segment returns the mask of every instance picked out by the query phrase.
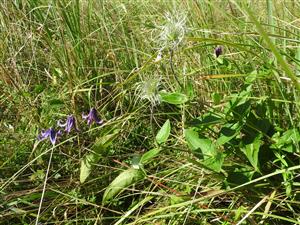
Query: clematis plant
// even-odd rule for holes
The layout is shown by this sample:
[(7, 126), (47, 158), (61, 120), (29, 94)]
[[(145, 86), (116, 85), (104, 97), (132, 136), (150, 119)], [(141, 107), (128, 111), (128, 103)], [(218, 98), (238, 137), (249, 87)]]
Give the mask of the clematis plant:
[(61, 120), (58, 120), (57, 125), (60, 127), (65, 127), (65, 132), (69, 133), (68, 134), (70, 133), (72, 128), (75, 128), (73, 129), (77, 132), (78, 130), (76, 124), (76, 120), (74, 116), (73, 115), (69, 115), (67, 118), (66, 122), (64, 123), (61, 122)]
[(55, 145), (56, 141), (58, 135), (61, 135), (61, 131), (59, 130), (60, 131), (55, 131), (54, 128), (50, 127), (52, 128), (47, 129), (46, 131), (42, 131), (41, 134), (38, 135), (37, 139), (40, 141), (44, 140), (48, 138), (49, 138), (51, 143), (54, 145)]
[(91, 108), (89, 112), (89, 114), (85, 115), (86, 114), (82, 114), (82, 118), (85, 120), (87, 120), (88, 125), (91, 125), (94, 121), (97, 124), (102, 124), (103, 122), (103, 120), (100, 120), (97, 114), (97, 112), (95, 108)]

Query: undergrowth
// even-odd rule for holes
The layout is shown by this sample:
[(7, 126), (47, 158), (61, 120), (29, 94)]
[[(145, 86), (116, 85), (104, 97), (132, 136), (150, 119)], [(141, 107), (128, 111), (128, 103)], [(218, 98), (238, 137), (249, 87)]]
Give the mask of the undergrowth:
[(223, 224), (300, 224), (300, 181), (299, 168), (300, 147), (299, 114), (300, 67), (299, 26), (300, 6), (298, 1), (165, 1), (27, 0), (5, 0), (0, 3), (1, 42), (0, 47), (0, 128), (0, 224)]

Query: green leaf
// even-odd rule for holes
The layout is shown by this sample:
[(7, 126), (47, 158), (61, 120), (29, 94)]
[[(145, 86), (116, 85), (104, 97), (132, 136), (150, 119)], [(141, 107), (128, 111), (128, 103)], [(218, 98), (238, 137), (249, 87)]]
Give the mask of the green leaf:
[(224, 62), (223, 58), (221, 57), (220, 57), (216, 58), (216, 59), (219, 64), (223, 64)]
[(175, 92), (173, 93), (161, 92), (159, 93), (162, 100), (162, 101), (166, 102), (170, 104), (173, 104), (178, 105), (183, 104), (188, 101), (188, 97), (185, 95), (181, 93), (177, 93)]
[(215, 147), (212, 142), (212, 141), (206, 138), (199, 138), (199, 137), (198, 133), (191, 128), (187, 129), (186, 128), (184, 132), (185, 138), (191, 150), (195, 152), (196, 151), (200, 149), (204, 158), (204, 159), (212, 156), (216, 155), (217, 151)]
[(99, 138), (97, 138), (92, 148), (93, 151), (100, 154), (105, 154), (106, 152), (107, 147), (109, 147), (118, 135), (120, 133), (121, 129), (114, 129), (111, 134), (108, 134)]
[(199, 161), (200, 160), (195, 160), (191, 158), (188, 158), (188, 161), (202, 168), (216, 172), (220, 173), (224, 160), (225, 156), (220, 151), (217, 155), (210, 157), (206, 158), (206, 159)]
[(247, 157), (251, 164), (255, 169), (257, 171), (259, 171), (258, 166), (258, 156), (260, 147), (262, 143), (261, 139), (260, 141), (260, 136), (259, 136), (250, 144), (245, 145), (245, 147), (241, 149)]
[(156, 140), (158, 144), (161, 144), (166, 142), (170, 134), (171, 127), (169, 119), (164, 123), (164, 124), (159, 131), (156, 136)]
[(152, 158), (156, 157), (160, 151), (160, 149), (159, 148), (155, 148), (153, 149), (152, 149), (143, 154), (140, 160), (141, 165), (142, 164), (145, 164), (149, 162)]
[(222, 96), (218, 93), (214, 92), (215, 93), (212, 93), (211, 97), (212, 95), (212, 99), (215, 105), (216, 103), (216, 105), (220, 104), (221, 100), (222, 100)]
[[(256, 114), (259, 114), (262, 112), (258, 112), (262, 110), (257, 110), (257, 113), (256, 112), (256, 111), (252, 109), (250, 113), (248, 115), (246, 119), (246, 122), (243, 128), (242, 129), (242, 133), (244, 133), (243, 142), (247, 143), (248, 144), (252, 143), (256, 137), (258, 137), (261, 133), (266, 134), (268, 134), (268, 132), (272, 126), (271, 122), (267, 119), (266, 118), (262, 118)], [(262, 109), (264, 107), (258, 107)], [(264, 114), (263, 117), (265, 117)]]
[(220, 132), (220, 136), (217, 140), (216, 143), (220, 146), (225, 144), (231, 140), (239, 134), (240, 128), (239, 122), (234, 124), (227, 124), (224, 126), (222, 128)]
[(91, 153), (87, 155), (81, 160), (80, 177), (80, 183), (84, 183), (87, 178), (90, 174), (91, 173), (92, 165), (98, 162), (98, 160), (102, 157), (98, 154), (94, 153)]
[(251, 101), (249, 99), (250, 95), (251, 97), (252, 85), (248, 85), (245, 90), (244, 90), (237, 94), (233, 94), (230, 96), (231, 100), (225, 105), (224, 109), (224, 113), (228, 115), (231, 113), (232, 113), (235, 119), (236, 120), (240, 120), (246, 117), (247, 114), (249, 113), (251, 105)]
[(280, 136), (279, 132), (272, 136), (272, 141), (274, 141), (274, 144), (270, 147), (272, 147), (286, 151), (291, 153), (297, 151), (297, 147), (299, 143), (300, 139), (300, 133), (298, 129), (290, 129), (286, 131)]
[(252, 71), (250, 74), (248, 74), (250, 75), (245, 78), (245, 82), (248, 84), (250, 84), (254, 83), (254, 82), (257, 78), (257, 73), (258, 75), (257, 70)]
[(114, 129), (112, 133), (96, 139), (95, 143), (92, 147), (93, 152), (88, 154), (81, 160), (80, 177), (80, 183), (84, 183), (87, 178), (90, 174), (92, 170), (92, 166), (99, 161), (101, 157), (107, 153), (107, 148), (111, 145), (113, 141), (117, 136), (120, 130), (121, 129)]
[(203, 166), (204, 165), (210, 169), (216, 172), (220, 172), (224, 161), (224, 155), (222, 153), (218, 152), (217, 154), (204, 160), (203, 162)]
[(107, 188), (103, 196), (102, 203), (104, 204), (110, 201), (111, 200), (118, 194), (123, 190), (129, 186), (135, 183), (144, 178), (144, 173), (139, 169), (138, 169), (131, 168), (124, 171), (115, 178), (112, 182)]
[(139, 155), (134, 155), (131, 159), (131, 164), (133, 168), (138, 169), (140, 168), (141, 162), (141, 156)]
[[(220, 151), (219, 153), (216, 147), (211, 140), (210, 140), (206, 138), (200, 138), (197, 132), (195, 131), (191, 128), (184, 130), (184, 132), (185, 138), (190, 148), (195, 155), (195, 156), (199, 158), (203, 158), (202, 164), (209, 169), (210, 169), (216, 172), (220, 172), (224, 161), (224, 156)], [(201, 154), (199, 154), (198, 150), (201, 150)]]
[(201, 118), (194, 119), (188, 124), (191, 126), (202, 128), (203, 127), (207, 127), (212, 125), (216, 125), (224, 122), (224, 119), (221, 118), (215, 115), (213, 115), (210, 113), (203, 115), (203, 117)]

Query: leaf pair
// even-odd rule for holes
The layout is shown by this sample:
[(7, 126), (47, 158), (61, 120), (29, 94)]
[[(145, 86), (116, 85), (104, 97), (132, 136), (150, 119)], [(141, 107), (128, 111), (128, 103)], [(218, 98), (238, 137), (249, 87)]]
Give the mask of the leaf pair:
[[(128, 187), (145, 178), (145, 173), (142, 169), (130, 168), (126, 170), (125, 170), (118, 175), (109, 185), (106, 189), (106, 190), (103, 196), (102, 202), (105, 204), (112, 200), (115, 196)], [(167, 120), (156, 135), (156, 142), (160, 145), (166, 142), (169, 137), (171, 129), (170, 121), (168, 120)], [(151, 159), (152, 159), (158, 155), (161, 149), (159, 148), (154, 148), (143, 154), (141, 158), (139, 163), (143, 165), (151, 161)]]

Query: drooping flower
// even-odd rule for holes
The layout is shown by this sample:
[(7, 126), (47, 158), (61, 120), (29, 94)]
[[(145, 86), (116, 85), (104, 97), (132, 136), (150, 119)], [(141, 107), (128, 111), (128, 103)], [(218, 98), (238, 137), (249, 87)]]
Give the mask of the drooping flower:
[(88, 115), (83, 114), (82, 117), (85, 120), (87, 120), (88, 125), (91, 125), (93, 121), (94, 122), (97, 124), (102, 124), (103, 122), (103, 120), (100, 120), (97, 114), (97, 112), (95, 108), (91, 108)]
[(58, 135), (61, 135), (61, 131), (55, 131), (52, 127), (46, 130), (47, 131), (42, 131), (41, 134), (39, 134), (37, 138), (38, 138), (39, 141), (45, 140), (45, 139), (49, 138), (51, 143), (54, 145), (55, 145), (56, 141)]
[(75, 130), (75, 131), (79, 131), (78, 130), (76, 126), (76, 120), (74, 116), (73, 115), (69, 115), (67, 118), (67, 119), (65, 123), (61, 123), (60, 119), (59, 121), (58, 119), (57, 125), (61, 127), (65, 127), (65, 131), (68, 133), (70, 133), (72, 128), (76, 129)]
[(214, 51), (217, 58), (221, 55), (223, 51), (221, 46), (217, 46)]

